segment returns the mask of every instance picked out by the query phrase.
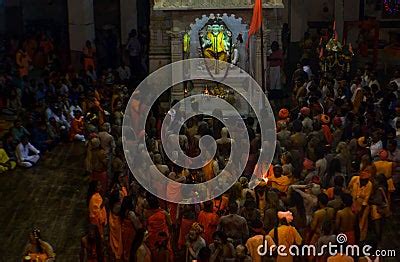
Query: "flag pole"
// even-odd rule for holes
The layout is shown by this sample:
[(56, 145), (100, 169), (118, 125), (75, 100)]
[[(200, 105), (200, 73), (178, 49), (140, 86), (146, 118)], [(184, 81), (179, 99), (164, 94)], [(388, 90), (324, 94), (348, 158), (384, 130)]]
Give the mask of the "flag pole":
[(263, 27), (263, 23), (262, 21), (260, 29), (261, 45), (261, 69), (262, 83), (262, 89), (265, 93), (266, 90), (265, 81), (265, 65), (264, 48), (264, 40)]

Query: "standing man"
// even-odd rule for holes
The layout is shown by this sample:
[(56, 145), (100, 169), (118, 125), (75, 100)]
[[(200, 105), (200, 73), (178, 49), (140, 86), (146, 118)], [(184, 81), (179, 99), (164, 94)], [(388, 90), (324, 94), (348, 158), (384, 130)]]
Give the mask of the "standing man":
[(107, 173), (110, 181), (111, 183), (112, 177), (112, 173), (111, 169), (112, 157), (114, 155), (116, 146), (114, 138), (110, 133), (111, 129), (111, 127), (109, 123), (104, 123), (102, 127), (101, 128), (101, 132), (99, 132), (98, 136), (100, 140), (101, 147), (105, 152), (107, 160)]
[(18, 67), (20, 77), (22, 78), (29, 75), (29, 68), (31, 61), (31, 59), (23, 46), (21, 46), (21, 47), (16, 54), (16, 63)]
[(141, 73), (141, 61), (140, 56), (141, 48), (140, 43), (137, 37), (137, 32), (134, 28), (129, 35), (129, 40), (126, 47), (129, 53), (130, 62), (130, 66), (132, 71), (132, 76), (137, 78)]
[(267, 59), (269, 62), (269, 67), (270, 75), (269, 73), (270, 85), (270, 89), (273, 90), (280, 90), (282, 89), (281, 82), (281, 70), (283, 67), (283, 52), (279, 47), (279, 46), (278, 42), (274, 41), (271, 45), (271, 49), (270, 54)]

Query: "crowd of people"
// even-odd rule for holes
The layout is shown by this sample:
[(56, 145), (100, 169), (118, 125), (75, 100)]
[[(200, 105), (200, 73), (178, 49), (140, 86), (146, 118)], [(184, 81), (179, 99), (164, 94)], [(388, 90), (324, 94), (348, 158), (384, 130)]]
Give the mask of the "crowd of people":
[[(328, 243), (336, 243), (337, 234), (343, 234), (348, 238), (345, 244), (371, 245), (374, 249), (382, 247), (385, 222), (390, 218), (400, 177), (399, 122), (400, 108), (398, 101), (400, 82), (400, 71), (393, 71), (390, 82), (380, 82), (372, 66), (367, 65), (351, 74), (339, 71), (325, 73), (314, 72), (305, 64), (300, 63), (292, 78), (293, 95), (285, 108), (275, 108), (277, 137), (276, 149), (272, 164), (261, 166), (256, 165), (261, 150), (271, 150), (261, 139), (261, 130), (256, 120), (249, 116), (245, 120), (251, 146), (245, 170), (238, 181), (224, 194), (210, 201), (193, 205), (169, 203), (150, 194), (134, 179), (134, 172), (149, 173), (151, 168), (136, 162), (132, 171), (128, 168), (122, 146), (122, 122), (125, 107), (134, 88), (130, 79), (138, 70), (136, 49), (139, 45), (133, 33), (128, 48), (131, 63), (130, 67), (123, 63), (117, 68), (101, 71), (96, 70), (95, 48), (89, 40), (83, 49), (82, 70), (78, 73), (72, 66), (63, 71), (53, 65), (49, 58), (37, 77), (32, 76), (32, 55), (47, 50), (50, 55), (55, 47), (48, 36), (44, 36), (44, 43), (35, 48), (30, 47), (29, 40), (22, 41), (12, 54), (14, 58), (0, 73), (0, 86), (7, 96), (2, 98), (2, 114), (14, 118), (13, 127), (4, 136), (0, 149), (0, 172), (6, 172), (16, 167), (30, 168), (55, 147), (68, 142), (80, 143), (86, 147), (85, 169), (90, 181), (87, 198), (89, 224), (87, 234), (81, 238), (80, 261), (288, 261), (354, 261), (352, 257), (343, 253), (333, 255), (326, 252), (316, 257), (281, 255), (275, 251), (262, 257), (259, 246), (283, 245), (287, 248), (293, 245), (311, 244), (320, 247)], [(219, 174), (226, 164), (233, 141), (229, 136), (229, 131), (221, 123), (211, 116), (198, 115), (187, 121), (180, 132), (179, 142), (186, 155), (194, 157), (200, 153), (199, 141), (202, 136), (211, 135), (217, 140), (217, 155), (200, 170), (186, 170), (167, 158), (160, 142), (162, 121), (173, 113), (167, 109), (164, 114), (159, 103), (152, 107), (145, 132), (147, 146), (156, 168), (171, 180), (183, 183), (196, 183), (212, 179)], [(41, 239), (40, 232), (36, 229), (30, 234), (30, 243), (23, 255), (26, 261), (48, 261), (56, 256), (50, 245)], [(181, 195), (180, 189), (166, 185), (158, 185), (171, 196)], [(254, 172), (261, 181), (254, 189), (249, 188), (249, 178)], [(381, 261), (380, 258), (360, 256), (358, 261)], [(140, 105), (132, 104), (132, 110), (140, 114)], [(137, 145), (137, 150), (142, 150), (144, 145)]]

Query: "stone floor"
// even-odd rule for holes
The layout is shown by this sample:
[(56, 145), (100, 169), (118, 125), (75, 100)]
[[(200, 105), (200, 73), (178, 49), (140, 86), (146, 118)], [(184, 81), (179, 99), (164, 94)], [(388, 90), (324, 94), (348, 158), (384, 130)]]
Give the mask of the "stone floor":
[[(28, 170), (18, 169), (16, 171), (0, 175), (0, 255), (0, 262), (20, 261), (21, 254), (28, 239), (28, 235), (33, 227), (39, 227), (42, 232), (42, 238), (53, 245), (57, 254), (57, 261), (66, 262), (75, 262), (79, 261), (80, 238), (85, 232), (87, 210), (85, 201), (86, 197), (88, 181), (84, 174), (83, 161), (85, 154), (83, 144), (75, 143), (59, 146), (44, 158), (37, 167)], [(386, 224), (383, 245), (385, 249), (395, 249), (400, 256), (400, 210), (395, 208), (395, 216)], [(386, 261), (400, 261), (398, 257), (384, 260)], [(395, 203), (396, 207), (400, 203)]]
[(79, 261), (80, 238), (85, 233), (86, 217), (86, 206), (85, 201), (88, 183), (84, 176), (83, 161), (85, 153), (83, 144), (74, 143), (61, 146), (55, 149), (44, 158), (37, 167), (28, 170), (20, 169), (0, 175), (0, 243), (1, 262), (19, 261), (24, 247), (27, 242), (29, 233), (33, 227), (40, 227), (43, 239), (52, 244), (57, 254), (57, 261)]

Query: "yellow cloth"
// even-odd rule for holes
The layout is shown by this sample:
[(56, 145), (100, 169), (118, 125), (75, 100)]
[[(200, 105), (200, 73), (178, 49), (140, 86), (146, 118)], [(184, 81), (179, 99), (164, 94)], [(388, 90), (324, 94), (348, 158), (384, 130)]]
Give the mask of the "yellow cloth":
[(116, 215), (112, 212), (111, 211), (109, 215), (109, 219), (110, 237), (109, 235), (111, 249), (114, 255), (117, 260), (121, 259), (123, 252), (122, 236), (121, 225), (121, 221), (120, 217)]
[(209, 162), (202, 168), (202, 172), (203, 171), (205, 178), (205, 180), (208, 181), (214, 178), (215, 176), (213, 167), (214, 165), (214, 160), (213, 160)]
[(387, 180), (388, 186), (388, 191), (390, 192), (394, 192), (395, 190), (394, 182), (393, 181), (392, 176), (393, 164), (392, 162), (379, 160), (379, 161), (374, 162), (374, 165), (376, 169), (376, 174), (384, 174)]
[(208, 32), (207, 35), (208, 38), (211, 42), (211, 46), (207, 48), (206, 49), (206, 50), (210, 50), (215, 53), (225, 52), (226, 50), (224, 39), (224, 34), (221, 32), (216, 35), (218, 36), (214, 36), (211, 32)]
[[(16, 162), (10, 160), (7, 154), (3, 148), (0, 148), (0, 173), (6, 172), (7, 170), (11, 169), (11, 170), (15, 168), (16, 166)], [(5, 165), (8, 163), (10, 166), (10, 167)]]
[[(261, 262), (263, 261), (261, 256), (260, 256), (258, 252), (258, 248), (259, 246), (264, 244), (263, 241), (264, 238), (263, 235), (257, 235), (248, 239), (246, 243), (246, 246), (251, 257), (253, 262)], [(271, 246), (275, 245), (275, 244), (272, 238), (268, 235), (264, 237), (267, 244), (267, 254), (269, 254)]]
[(368, 205), (368, 201), (371, 194), (372, 188), (372, 183), (368, 182), (365, 186), (361, 187), (360, 182), (360, 177), (358, 176), (354, 176), (349, 183), (348, 187), (353, 198), (353, 200), (359, 204), (364, 205)]
[[(279, 243), (277, 244), (278, 246), (282, 245), (286, 247), (287, 248), (283, 251), (289, 255), (287, 256), (279, 256), (276, 258), (276, 262), (292, 262), (294, 257), (290, 256), (289, 250), (290, 246), (295, 245), (300, 245), (302, 242), (302, 238), (298, 232), (294, 227), (285, 225), (282, 225), (278, 227), (278, 239)], [(272, 229), (269, 233), (269, 235), (272, 239), (274, 236), (274, 230), (276, 229)]]
[(105, 206), (101, 207), (103, 203), (103, 199), (99, 193), (95, 193), (91, 198), (89, 204), (89, 215), (90, 223), (97, 225), (101, 236), (103, 236), (104, 231), (104, 227), (106, 223), (107, 220)]
[(274, 176), (270, 177), (268, 181), (271, 185), (274, 189), (275, 188), (281, 192), (282, 192), (286, 193), (291, 183), (291, 181), (289, 178), (289, 177), (282, 175), (281, 177), (277, 178)]
[(351, 194), (353, 198), (353, 210), (357, 215), (362, 210), (362, 206), (365, 206), (363, 213), (359, 214), (360, 240), (365, 240), (367, 235), (368, 227), (368, 220), (370, 209), (368, 205), (368, 201), (372, 191), (372, 184), (369, 180), (365, 186), (361, 187), (360, 182), (360, 176), (354, 176), (351, 180), (349, 184), (349, 189)]
[(353, 258), (345, 255), (339, 254), (337, 254), (337, 255), (329, 257), (327, 260), (327, 262), (353, 262), (354, 260)]

